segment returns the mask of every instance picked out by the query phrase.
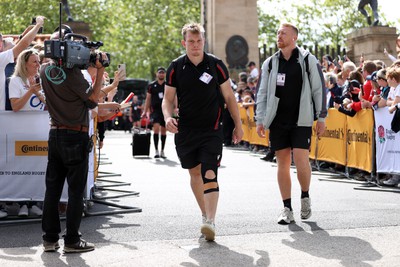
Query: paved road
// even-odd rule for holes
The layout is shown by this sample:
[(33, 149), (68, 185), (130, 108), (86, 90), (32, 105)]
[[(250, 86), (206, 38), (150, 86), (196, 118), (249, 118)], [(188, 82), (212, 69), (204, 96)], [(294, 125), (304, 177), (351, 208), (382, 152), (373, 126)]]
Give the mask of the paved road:
[[(96, 243), (96, 251), (82, 254), (64, 255), (61, 250), (56, 253), (43, 253), (41, 246), (41, 230), (39, 222), (19, 224), (0, 224), (0, 266), (184, 266), (188, 267), (201, 266), (362, 266), (400, 266), (400, 251), (399, 247), (400, 233), (400, 194), (396, 193), (359, 190), (354, 189), (358, 184), (319, 180), (330, 177), (322, 173), (313, 173), (311, 193), (313, 214), (309, 221), (302, 222), (299, 217), (300, 201), (300, 191), (297, 181), (293, 182), (293, 201), (296, 223), (288, 226), (277, 225), (276, 220), (282, 205), (276, 181), (276, 165), (259, 160), (261, 155), (235, 149), (225, 149), (219, 174), (220, 196), (216, 225), (217, 229), (216, 242), (205, 242), (199, 239), (201, 217), (190, 189), (187, 171), (181, 169), (174, 148), (172, 134), (167, 137), (167, 160), (150, 158), (133, 158), (131, 152), (131, 135), (120, 131), (106, 132), (105, 146), (102, 152), (100, 171), (118, 173), (122, 176), (102, 178), (117, 181), (129, 182), (130, 186), (113, 188), (140, 192), (140, 196), (113, 199), (112, 203), (142, 208), (142, 213), (127, 213), (87, 217), (83, 219), (81, 229), (86, 240)], [(106, 206), (95, 204), (89, 211), (112, 210)], [(102, 195), (110, 196), (112, 191), (102, 191)]]

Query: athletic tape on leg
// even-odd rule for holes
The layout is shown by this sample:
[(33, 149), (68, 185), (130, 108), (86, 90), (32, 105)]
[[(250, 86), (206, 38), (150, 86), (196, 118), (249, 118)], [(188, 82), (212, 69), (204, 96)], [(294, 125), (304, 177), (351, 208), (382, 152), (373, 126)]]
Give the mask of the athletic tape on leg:
[[(204, 185), (204, 194), (206, 194), (212, 192), (218, 192), (219, 190), (219, 188), (217, 180), (217, 169), (218, 169), (217, 165), (207, 164), (202, 164), (201, 168), (201, 172)], [(212, 171), (215, 175), (215, 177), (213, 178), (206, 178), (206, 175), (207, 171)]]

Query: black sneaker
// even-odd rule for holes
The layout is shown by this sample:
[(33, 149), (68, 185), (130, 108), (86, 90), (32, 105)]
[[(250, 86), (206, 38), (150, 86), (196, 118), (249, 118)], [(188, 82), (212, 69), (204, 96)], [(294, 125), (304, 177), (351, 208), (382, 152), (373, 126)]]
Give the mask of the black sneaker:
[(72, 244), (64, 245), (64, 252), (67, 253), (78, 253), (91, 251), (95, 249), (95, 247), (93, 243), (90, 243), (82, 239), (76, 243)]
[(274, 156), (275, 158), (275, 153), (271, 151), (269, 151), (266, 155), (265, 157), (259, 159), (270, 162), (273, 162)]
[(161, 151), (160, 157), (164, 159), (168, 158), (166, 157), (164, 151)]
[(54, 252), (60, 248), (60, 246), (57, 240), (57, 242), (49, 242), (44, 240), (43, 243), (43, 247), (45, 252)]

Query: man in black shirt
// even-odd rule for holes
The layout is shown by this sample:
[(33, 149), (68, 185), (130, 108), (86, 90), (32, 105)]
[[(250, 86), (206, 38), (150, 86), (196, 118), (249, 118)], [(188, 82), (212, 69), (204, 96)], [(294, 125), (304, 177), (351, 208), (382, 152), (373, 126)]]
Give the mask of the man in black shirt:
[(297, 176), (301, 189), (301, 219), (308, 219), (311, 215), (311, 204), (309, 196), (309, 190), (311, 178), (311, 168), (309, 162), (309, 151), (314, 115), (318, 117), (315, 129), (317, 136), (321, 136), (325, 130), (326, 104), (326, 97), (322, 72), (317, 59), (307, 51), (296, 46), (298, 30), (293, 24), (282, 24), (277, 33), (277, 45), (280, 50), (264, 62), (262, 69), (262, 77), (257, 97), (257, 108), (256, 112), (257, 132), (261, 137), (265, 137), (265, 129), (270, 129), (269, 136), (271, 148), (276, 154), (278, 166), (277, 176), (284, 207), (278, 219), (278, 224), (288, 224), (294, 222), (294, 218), (291, 203), (291, 187), (290, 166), (292, 161), (291, 153), (297, 170)]
[[(165, 81), (165, 68), (159, 67), (156, 74), (157, 79), (148, 85), (147, 95), (143, 112), (143, 117), (150, 110), (152, 122), (153, 122), (153, 129), (154, 133), (153, 137), (155, 149), (155, 158), (160, 158), (158, 157), (166, 158), (164, 151), (166, 139), (166, 131), (164, 118), (161, 106), (164, 95)], [(161, 155), (158, 149), (159, 137), (161, 131)]]
[[(175, 141), (177, 153), (183, 168), (188, 169), (191, 179), (191, 187), (203, 216), (203, 223), (201, 227), (201, 231), (207, 241), (213, 241), (215, 237), (215, 218), (219, 194), (219, 189), (217, 179), (217, 171), (222, 155), (223, 134), (222, 129), (222, 110), (225, 101), (234, 122), (233, 139), (235, 143), (239, 142), (243, 136), (243, 132), (236, 101), (230, 85), (229, 73), (224, 63), (214, 56), (204, 52), (205, 39), (204, 34), (204, 28), (198, 23), (185, 24), (182, 30), (183, 39), (181, 43), (186, 50), (186, 54), (173, 61), (167, 71), (167, 77), (164, 100), (162, 106), (167, 130), (175, 134)], [(174, 102), (177, 94), (178, 99), (179, 117), (173, 117)]]

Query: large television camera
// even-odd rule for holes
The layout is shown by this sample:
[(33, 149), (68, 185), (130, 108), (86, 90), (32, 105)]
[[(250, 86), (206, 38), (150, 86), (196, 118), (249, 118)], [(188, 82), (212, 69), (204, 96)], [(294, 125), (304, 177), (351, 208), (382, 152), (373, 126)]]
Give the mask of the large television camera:
[[(65, 67), (70, 69), (76, 67), (80, 69), (87, 69), (91, 64), (95, 65), (98, 52), (96, 50), (104, 44), (101, 42), (95, 42), (87, 41), (87, 37), (77, 34), (71, 33), (66, 34), (62, 40), (46, 40), (44, 43), (44, 56), (55, 60), (59, 66)], [(100, 56), (100, 63), (105, 67), (109, 66), (110, 62), (110, 57), (109, 53), (106, 53), (108, 58), (107, 60), (103, 60)]]

